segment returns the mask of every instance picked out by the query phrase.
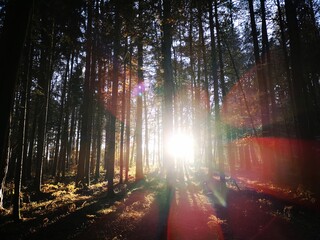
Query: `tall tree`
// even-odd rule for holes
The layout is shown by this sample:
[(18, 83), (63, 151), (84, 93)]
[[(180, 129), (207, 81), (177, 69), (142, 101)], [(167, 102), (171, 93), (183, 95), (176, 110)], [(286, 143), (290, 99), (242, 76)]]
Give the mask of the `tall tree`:
[[(213, 88), (214, 94), (213, 93), (214, 100), (213, 98), (214, 104), (214, 115), (216, 119), (216, 123), (218, 121), (219, 107), (219, 94), (218, 73), (217, 55), (216, 44), (216, 40), (214, 28), (214, 24), (213, 5), (212, 0), (208, 0), (209, 12), (209, 17), (210, 37), (210, 43), (211, 49), (210, 53), (211, 57), (211, 67), (212, 75), (211, 73), (213, 84)], [(213, 172), (213, 170), (212, 163), (209, 163), (209, 175), (212, 176)], [(217, 150), (217, 148), (215, 148), (215, 153)], [(217, 140), (217, 135), (216, 138)]]
[(299, 32), (300, 34), (297, 17), (297, 5), (296, 1), (290, 0), (286, 0), (285, 3), (286, 17), (288, 26), (288, 30), (290, 42), (290, 55), (292, 76), (293, 96), (294, 115), (296, 119), (297, 125), (297, 136), (300, 138), (310, 138), (311, 134), (310, 126), (308, 123), (308, 112), (305, 111), (306, 107), (306, 87), (304, 83), (303, 72), (301, 61), (301, 42)]
[(139, 3), (139, 29), (140, 30), (138, 34), (137, 43), (138, 53), (138, 64), (137, 68), (138, 68), (137, 72), (138, 76), (138, 90), (137, 99), (136, 130), (136, 179), (138, 180), (143, 178), (143, 162), (142, 139), (142, 110), (144, 84), (143, 73), (143, 44), (142, 19), (142, 15), (143, 11), (142, 6), (142, 1), (140, 0)]
[[(269, 117), (269, 104), (267, 92), (267, 86), (266, 79), (263, 73), (262, 69), (258, 38), (258, 34), (257, 29), (255, 18), (255, 13), (253, 4), (253, 0), (248, 0), (250, 16), (251, 30), (252, 39), (253, 43), (254, 51), (254, 55), (257, 72), (258, 85), (259, 91), (259, 100), (261, 115), (262, 132), (262, 136), (266, 136), (269, 134), (269, 130), (268, 130), (270, 122)], [(265, 47), (267, 47), (266, 42), (264, 42)]]
[[(205, 161), (209, 171), (210, 170), (212, 170), (212, 163), (213, 157), (212, 153), (212, 149), (211, 122), (211, 110), (210, 97), (209, 83), (207, 67), (207, 58), (205, 48), (206, 50), (205, 42), (203, 26), (202, 21), (203, 23), (202, 16), (202, 7), (198, 2), (198, 16), (199, 32), (199, 36), (201, 47), (202, 57), (203, 61), (204, 83), (203, 89), (205, 94), (204, 99), (205, 97), (205, 115), (206, 113), (205, 122), (205, 129), (206, 127), (205, 134)], [(207, 172), (211, 175), (210, 171)]]
[(76, 184), (85, 183), (89, 184), (89, 180), (86, 176), (86, 170), (89, 171), (86, 167), (90, 160), (91, 133), (92, 128), (90, 120), (91, 111), (91, 107), (92, 91), (91, 93), (92, 85), (91, 78), (92, 56), (92, 28), (93, 0), (87, 0), (87, 19), (86, 42), (86, 67), (84, 85), (84, 95), (82, 104), (81, 108), (83, 109), (81, 114), (82, 118), (81, 133), (79, 162), (77, 171), (77, 175)]
[[(276, 118), (275, 111), (276, 113), (275, 104), (275, 92), (273, 89), (273, 78), (271, 72), (271, 61), (270, 50), (267, 27), (266, 14), (267, 14), (265, 4), (265, 0), (260, 0), (261, 10), (261, 18), (262, 24), (261, 28), (262, 36), (262, 52), (261, 50), (262, 57), (262, 64), (264, 71), (264, 75), (266, 78), (266, 88), (268, 99), (270, 103), (271, 107), (271, 116), (269, 122), (271, 119), (271, 123), (275, 123), (276, 119), (274, 118)], [(270, 127), (268, 127), (269, 134), (273, 135), (274, 131), (273, 130), (275, 129), (270, 129)], [(267, 101), (265, 100), (265, 102), (269, 102)]]
[(121, 28), (122, 22), (120, 15), (120, 8), (121, 4), (118, 0), (114, 5), (115, 16), (114, 23), (114, 28), (115, 34), (114, 32), (113, 61), (113, 73), (112, 92), (111, 109), (112, 113), (110, 117), (110, 129), (109, 133), (110, 135), (109, 140), (110, 156), (105, 156), (109, 158), (107, 165), (107, 171), (108, 189), (108, 193), (110, 196), (114, 195), (114, 173), (115, 157), (116, 147), (115, 149), (116, 141), (116, 123), (118, 100), (119, 69), (120, 69), (119, 65), (120, 47)]
[(39, 110), (39, 115), (37, 121), (38, 124), (37, 139), (36, 170), (35, 177), (35, 188), (37, 191), (41, 191), (42, 180), (43, 172), (43, 164), (45, 156), (45, 147), (47, 132), (47, 122), (48, 118), (49, 96), (51, 80), (52, 76), (52, 64), (54, 42), (55, 26), (55, 20), (51, 17), (41, 16), (42, 21), (41, 38), (42, 42), (41, 46), (40, 67), (40, 74), (38, 79), (39, 91), (42, 93), (38, 94)]
[[(2, 104), (0, 120), (0, 208), (3, 206), (3, 191), (7, 170), (8, 159), (6, 153), (9, 129), (10, 121), (10, 114), (14, 97), (14, 92), (17, 80), (20, 59), (24, 43), (30, 20), (33, 1), (29, 0), (22, 3), (18, 1), (11, 1), (7, 3), (5, 20), (0, 39), (0, 50), (1, 54), (0, 61), (0, 74), (3, 78), (0, 82), (0, 100)], [(16, 17), (18, 13), (19, 18)]]
[[(296, 134), (299, 139), (307, 140), (312, 138), (312, 124), (310, 118), (310, 111), (308, 111), (308, 96), (309, 92), (306, 78), (305, 80), (304, 73), (305, 69), (302, 63), (302, 52), (300, 30), (297, 17), (297, 2), (292, 0), (286, 0), (285, 3), (286, 16), (290, 43), (290, 53), (291, 67), (293, 94), (293, 101), (294, 116), (296, 120)], [(296, 154), (298, 155), (300, 174), (302, 182), (307, 186), (318, 191), (314, 180), (318, 175), (317, 171), (315, 167), (317, 161), (311, 150), (300, 144), (299, 145), (296, 150)]]
[(127, 107), (126, 112), (126, 118), (125, 116), (126, 122), (126, 145), (125, 164), (125, 180), (127, 183), (129, 176), (129, 168), (130, 148), (131, 143), (130, 145), (131, 119), (131, 99), (132, 79), (132, 57), (133, 47), (131, 43), (129, 43), (129, 85), (127, 93), (126, 103)]
[[(163, 97), (163, 110), (162, 115), (163, 121), (163, 146), (163, 158), (167, 184), (166, 209), (164, 216), (168, 218), (171, 200), (173, 196), (174, 172), (173, 160), (169, 152), (169, 147), (167, 143), (170, 142), (170, 135), (173, 131), (173, 95), (174, 91), (173, 72), (171, 55), (172, 39), (172, 15), (173, 17), (172, 8), (172, 0), (163, 0), (162, 23), (162, 29), (163, 33), (162, 38), (162, 51), (163, 83), (163, 88), (164, 92)], [(164, 224), (162, 231), (162, 238), (166, 240), (167, 229), (167, 225), (168, 219), (164, 219)]]
[(172, 184), (173, 178), (173, 168), (170, 154), (168, 151), (166, 143), (169, 143), (170, 135), (173, 131), (173, 91), (174, 87), (173, 80), (173, 72), (171, 55), (172, 39), (172, 21), (171, 0), (163, 0), (163, 23), (162, 28), (163, 32), (162, 47), (163, 60), (164, 96), (163, 126), (163, 130), (164, 138), (163, 136), (164, 157), (164, 161), (169, 185)]
[[(21, 106), (18, 113), (19, 119), (19, 123), (17, 150), (17, 159), (15, 169), (14, 183), (15, 187), (14, 189), (13, 208), (13, 214), (15, 220), (20, 220), (21, 216), (20, 215), (20, 195), (21, 189), (23, 168), (24, 164), (24, 160), (26, 157), (26, 148), (25, 144), (27, 143), (26, 139), (27, 131), (27, 117), (28, 101), (30, 90), (30, 85), (31, 81), (29, 73), (30, 67), (27, 60), (25, 66), (25, 71), (21, 79), (21, 92), (20, 101), (19, 105)], [(25, 58), (30, 59), (29, 55), (31, 50), (30, 41), (30, 34), (29, 33), (27, 44), (26, 51), (27, 53)]]
[[(224, 190), (226, 185), (225, 178), (224, 159), (224, 155), (222, 151), (222, 139), (223, 135), (222, 128), (222, 124), (220, 116), (220, 114), (219, 99), (218, 102), (215, 102), (215, 108), (217, 108), (217, 110), (215, 110), (216, 126), (215, 125), (216, 135), (217, 153), (219, 169), (221, 185), (222, 190), (223, 188)], [(219, 79), (222, 96), (224, 98), (226, 94), (225, 78), (224, 71), (224, 63), (222, 55), (221, 33), (219, 17), (218, 16), (218, 4), (217, 0), (214, 0), (214, 12), (215, 20), (216, 32), (217, 46), (217, 50), (219, 62)]]

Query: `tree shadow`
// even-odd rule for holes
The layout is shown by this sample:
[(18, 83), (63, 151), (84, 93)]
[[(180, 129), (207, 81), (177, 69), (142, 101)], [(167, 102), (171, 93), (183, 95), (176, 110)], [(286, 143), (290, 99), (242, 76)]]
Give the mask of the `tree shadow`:
[[(225, 195), (225, 205), (223, 205), (215, 193), (206, 193), (213, 207), (216, 211), (217, 216), (227, 222), (222, 227), (223, 234), (226, 239), (295, 239), (299, 240), (306, 239), (316, 239), (320, 237), (319, 230), (320, 222), (318, 214), (302, 207), (301, 205), (296, 205), (291, 202), (266, 193), (260, 192), (253, 189), (242, 189), (241, 191), (231, 188), (227, 188)], [(211, 186), (219, 184), (210, 182)]]
[(195, 173), (190, 169), (186, 169), (184, 177), (178, 179), (174, 188), (172, 200), (171, 200), (168, 218), (167, 239), (213, 239), (218, 237), (219, 232), (209, 226), (210, 217), (215, 214), (209, 202), (202, 192), (202, 189), (198, 181), (194, 178)]
[[(116, 184), (115, 186), (116, 194), (112, 197), (108, 196), (105, 188), (101, 193), (90, 196), (91, 192), (87, 191), (77, 193), (83, 196), (88, 196), (89, 198), (82, 199), (74, 198), (73, 202), (59, 206), (55, 206), (55, 201), (50, 201), (52, 196), (47, 194), (46, 196), (38, 196), (39, 201), (45, 199), (49, 202), (46, 206), (39, 205), (39, 212), (38, 216), (35, 212), (24, 211), (23, 215), (25, 220), (18, 223), (7, 220), (1, 227), (1, 239), (70, 239), (75, 238), (85, 230), (98, 221), (106, 215), (110, 215), (110, 219), (116, 217), (113, 212), (122, 210), (131, 203), (139, 201), (136, 194), (143, 189), (143, 186), (149, 186), (144, 182), (139, 181), (125, 184)], [(42, 211), (41, 208), (47, 208), (50, 207), (51, 211)], [(124, 205), (124, 200), (129, 200), (125, 203)]]

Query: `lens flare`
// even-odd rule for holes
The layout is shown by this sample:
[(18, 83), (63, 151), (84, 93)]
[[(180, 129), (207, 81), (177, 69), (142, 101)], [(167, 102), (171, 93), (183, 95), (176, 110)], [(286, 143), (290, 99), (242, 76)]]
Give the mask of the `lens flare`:
[(168, 143), (168, 148), (169, 152), (174, 158), (179, 159), (185, 159), (183, 160), (189, 159), (193, 156), (194, 148), (194, 144), (193, 137), (190, 135), (186, 133), (177, 133), (172, 135)]

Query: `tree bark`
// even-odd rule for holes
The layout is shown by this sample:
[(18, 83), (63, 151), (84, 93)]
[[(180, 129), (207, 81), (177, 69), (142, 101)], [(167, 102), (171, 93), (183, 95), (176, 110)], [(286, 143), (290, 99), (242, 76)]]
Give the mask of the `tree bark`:
[[(0, 61), (0, 74), (1, 78), (0, 85), (0, 100), (1, 104), (0, 125), (0, 209), (3, 205), (3, 189), (7, 172), (8, 160), (6, 153), (9, 129), (11, 110), (14, 98), (14, 92), (17, 80), (20, 59), (27, 31), (28, 30), (32, 7), (32, 0), (27, 0), (22, 2), (15, 0), (9, 2), (7, 6), (5, 19), (0, 40), (0, 50), (1, 54)], [(19, 18), (15, 17), (19, 15)]]
[(163, 121), (163, 125), (164, 137), (163, 141), (164, 153), (164, 160), (167, 176), (167, 180), (170, 186), (173, 180), (173, 167), (171, 157), (167, 149), (167, 144), (170, 138), (170, 135), (173, 131), (173, 106), (172, 108), (173, 100), (173, 92), (174, 88), (173, 77), (173, 72), (171, 56), (172, 37), (172, 33), (171, 12), (171, 0), (163, 0), (163, 29), (162, 49), (163, 59), (164, 81), (164, 98)]
[[(218, 98), (216, 103), (215, 101), (215, 108), (216, 117), (215, 115), (216, 121), (215, 129), (216, 131), (216, 135), (217, 153), (219, 170), (221, 186), (221, 188), (223, 191), (226, 187), (225, 175), (224, 162), (223, 146), (222, 139), (222, 123), (220, 117), (219, 99)], [(221, 92), (222, 92), (222, 97), (224, 98), (226, 94), (226, 90), (224, 76), (224, 65), (222, 55), (221, 37), (220, 28), (220, 24), (218, 16), (218, 5), (217, 0), (214, 0), (214, 7), (215, 17), (216, 29), (217, 49), (218, 53), (219, 65), (220, 74), (219, 76)]]
[(254, 55), (257, 72), (257, 76), (259, 92), (259, 101), (261, 116), (262, 132), (262, 136), (267, 136), (269, 133), (269, 127), (270, 123), (269, 118), (269, 101), (267, 91), (267, 85), (265, 77), (262, 68), (258, 40), (257, 31), (254, 12), (253, 1), (254, 0), (248, 0), (250, 16), (251, 28), (251, 33), (253, 42), (254, 50)]
[(163, 150), (164, 166), (166, 174), (167, 190), (166, 188), (165, 209), (163, 223), (161, 235), (161, 239), (167, 239), (168, 228), (167, 224), (169, 216), (169, 212), (171, 201), (173, 197), (174, 191), (174, 169), (173, 160), (169, 153), (167, 144), (173, 131), (173, 101), (174, 91), (173, 72), (171, 55), (172, 39), (172, 11), (171, 6), (172, 2), (169, 0), (163, 0), (163, 20), (162, 29), (163, 33), (162, 38), (162, 53), (163, 61), (162, 59), (163, 74), (164, 94), (162, 118), (163, 118), (163, 145), (162, 143)]
[(87, 15), (86, 48), (86, 67), (84, 85), (84, 93), (83, 102), (81, 108), (81, 112), (82, 117), (80, 146), (79, 157), (79, 162), (77, 171), (76, 184), (77, 185), (86, 183), (89, 184), (89, 179), (86, 178), (87, 162), (91, 161), (90, 160), (91, 133), (92, 126), (91, 125), (90, 119), (92, 119), (90, 116), (91, 102), (92, 96), (89, 96), (92, 94), (90, 90), (92, 88), (91, 84), (92, 50), (92, 24), (93, 0), (88, 0), (87, 5), (88, 17)]
[(129, 86), (127, 94), (126, 107), (127, 105), (126, 114), (126, 118), (125, 116), (126, 122), (126, 130), (125, 128), (126, 136), (126, 145), (125, 164), (125, 180), (127, 183), (129, 176), (129, 169), (130, 149), (130, 143), (131, 119), (131, 98), (132, 78), (132, 54), (133, 48), (131, 44), (130, 43), (129, 52)]
[[(140, 36), (138, 42), (138, 85), (137, 104), (136, 125), (136, 180), (139, 180), (143, 178), (143, 161), (142, 142), (142, 119), (143, 91), (144, 87), (143, 72), (142, 67), (143, 69), (143, 53), (142, 36)], [(141, 6), (138, 7), (141, 8)]]
[(204, 134), (205, 136), (205, 161), (206, 165), (208, 168), (208, 174), (211, 174), (212, 170), (212, 147), (211, 126), (211, 110), (210, 97), (209, 84), (207, 66), (206, 48), (205, 43), (203, 27), (202, 22), (202, 10), (200, 5), (198, 8), (198, 15), (199, 33), (199, 37), (201, 44), (201, 49), (203, 62), (204, 82), (204, 87), (203, 87), (205, 95), (205, 127), (206, 129)]
[(42, 178), (43, 172), (43, 163), (45, 156), (44, 149), (45, 151), (47, 121), (48, 115), (49, 95), (51, 79), (52, 71), (52, 61), (53, 41), (54, 29), (55, 25), (54, 20), (50, 19), (43, 19), (44, 23), (43, 27), (44, 26), (49, 26), (46, 32), (44, 27), (42, 33), (42, 44), (40, 64), (40, 76), (38, 82), (40, 89), (42, 93), (38, 95), (39, 111), (40, 113), (38, 119), (38, 132), (37, 130), (38, 139), (36, 161), (35, 186), (36, 191), (41, 191)]
[(123, 181), (124, 160), (124, 136), (125, 124), (126, 98), (125, 99), (126, 93), (126, 63), (124, 63), (124, 73), (122, 85), (122, 92), (121, 105), (122, 103), (121, 112), (121, 119), (120, 142), (120, 183), (124, 182)]
[(116, 119), (117, 115), (118, 95), (119, 73), (119, 55), (120, 47), (121, 21), (119, 10), (120, 6), (118, 1), (115, 4), (115, 22), (114, 27), (115, 31), (114, 40), (114, 45), (113, 68), (113, 73), (112, 96), (112, 104), (111, 108), (112, 112), (110, 122), (110, 143), (109, 141), (110, 153), (109, 160), (107, 163), (107, 169), (108, 191), (108, 195), (110, 196), (114, 195), (114, 172), (115, 156), (116, 148), (115, 150), (116, 138)]

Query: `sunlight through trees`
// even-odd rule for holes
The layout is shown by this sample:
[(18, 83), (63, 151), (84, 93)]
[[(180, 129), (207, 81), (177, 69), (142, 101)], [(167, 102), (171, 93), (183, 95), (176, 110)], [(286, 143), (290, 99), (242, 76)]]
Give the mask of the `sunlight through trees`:
[(1, 156), (0, 165), (0, 208), (12, 208), (16, 220), (21, 218), (21, 195), (32, 190), (40, 197), (43, 192), (42, 186), (48, 182), (73, 182), (76, 187), (85, 190), (93, 183), (105, 182), (109, 199), (117, 196), (117, 186), (126, 184), (131, 181), (144, 182), (149, 173), (156, 172), (168, 182), (168, 206), (177, 184), (186, 179), (189, 170), (206, 175), (207, 179), (218, 179), (219, 183), (212, 191), (226, 207), (228, 180), (244, 179), (288, 187), (293, 191), (300, 186), (316, 196), (320, 194), (318, 185), (320, 177), (320, 67), (319, 1), (311, 0), (251, 0), (245, 1), (215, 0), (183, 1), (161, 0), (141, 0), (23, 1), (20, 6), (16, 0), (4, 1), (0, 2), (0, 90), (1, 106), (0, 141)]

